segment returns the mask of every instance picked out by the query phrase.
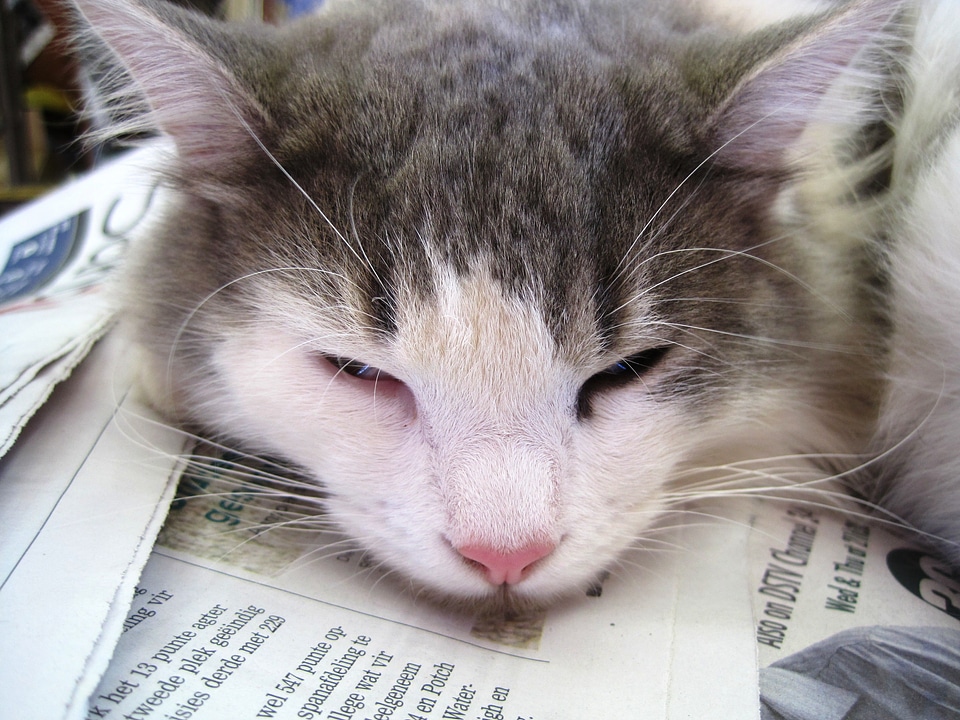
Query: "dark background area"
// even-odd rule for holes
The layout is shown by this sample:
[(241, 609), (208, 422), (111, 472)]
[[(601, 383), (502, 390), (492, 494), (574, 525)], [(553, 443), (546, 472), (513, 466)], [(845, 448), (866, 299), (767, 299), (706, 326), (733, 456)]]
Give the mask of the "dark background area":
[[(0, 132), (3, 141), (0, 147), (0, 215), (95, 165), (101, 153), (83, 142), (84, 124), (79, 112), (82, 102), (77, 62), (69, 45), (71, 27), (69, 11), (64, 2), (56, 0), (0, 0)], [(231, 20), (255, 20), (277, 22), (317, 4), (317, 0), (177, 0), (180, 4), (189, 5), (204, 12)]]

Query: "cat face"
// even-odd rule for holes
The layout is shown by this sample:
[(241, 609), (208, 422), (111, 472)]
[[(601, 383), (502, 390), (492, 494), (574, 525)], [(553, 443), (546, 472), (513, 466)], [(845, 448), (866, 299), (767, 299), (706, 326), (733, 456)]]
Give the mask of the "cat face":
[(782, 211), (795, 184), (787, 159), (829, 84), (891, 14), (891, 3), (873, 2), (809, 28), (800, 24), (739, 41), (692, 27), (694, 15), (638, 18), (636, 10), (605, 2), (588, 11), (557, 2), (488, 8), (420, 3), (333, 3), (316, 18), (284, 30), (233, 30), (159, 6), (134, 7), (83, 1), (82, 10), (123, 61), (151, 108), (151, 119), (174, 137), (180, 154), (173, 174), (180, 197), (157, 236), (134, 260), (131, 316), (144, 346), (144, 385), (170, 414), (256, 450), (278, 454), (302, 467), (324, 487), (329, 515), (382, 561), (426, 589), (475, 602), (503, 596), (540, 603), (590, 584), (704, 473), (723, 464), (805, 451), (840, 452), (857, 432), (837, 398), (858, 409), (869, 404), (865, 389), (845, 376), (846, 348), (865, 342), (861, 293), (839, 277), (863, 249), (853, 242), (806, 249)]
[[(394, 374), (357, 378), (329, 361), (327, 353), (313, 349), (317, 334), (271, 331), (268, 326), (234, 337), (217, 355), (226, 387), (248, 389), (231, 393), (230, 411), (249, 419), (243, 435), (265, 439), (326, 481), (331, 513), (386, 562), (426, 585), (454, 595), (482, 597), (492, 590), (486, 576), (458, 552), (466, 548), (490, 548), (507, 554), (545, 545), (559, 548), (523, 581), (531, 593), (548, 595), (569, 587), (572, 563), (578, 565), (576, 580), (587, 583), (597, 574), (597, 539), (617, 531), (628, 536), (635, 528), (621, 508), (610, 507), (609, 500), (629, 491), (638, 512), (654, 510), (653, 482), (636, 483), (635, 472), (642, 471), (620, 445), (623, 435), (603, 436), (612, 425), (597, 416), (629, 422), (635, 413), (615, 412), (614, 403), (597, 401), (589, 433), (577, 416), (577, 396), (583, 381), (581, 368), (563, 357), (539, 313), (527, 303), (507, 300), (496, 283), (481, 275), (452, 281), (432, 303), (407, 306), (390, 341), (352, 345)], [(649, 466), (671, 454), (665, 443), (661, 452), (646, 461)], [(613, 544), (601, 550), (608, 561), (619, 548)], [(559, 558), (552, 574), (547, 564)]]

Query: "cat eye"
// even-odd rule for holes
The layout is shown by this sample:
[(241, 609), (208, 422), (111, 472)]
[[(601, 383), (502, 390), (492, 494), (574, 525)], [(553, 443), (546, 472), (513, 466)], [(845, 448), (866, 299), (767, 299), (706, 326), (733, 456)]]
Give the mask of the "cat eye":
[(669, 346), (662, 346), (653, 348), (622, 359), (607, 368), (595, 377), (602, 376), (610, 379), (619, 377), (623, 377), (627, 380), (640, 377), (649, 371), (660, 362), (669, 350)]
[(333, 356), (324, 355), (325, 359), (338, 370), (352, 376), (362, 380), (373, 381), (388, 381), (397, 380), (393, 376), (376, 367), (357, 360), (344, 358)]
[(649, 349), (621, 359), (588, 379), (581, 387), (577, 400), (577, 408), (578, 416), (582, 419), (588, 418), (592, 412), (592, 401), (598, 393), (628, 384), (641, 378), (661, 363), (670, 350), (670, 346), (661, 346)]

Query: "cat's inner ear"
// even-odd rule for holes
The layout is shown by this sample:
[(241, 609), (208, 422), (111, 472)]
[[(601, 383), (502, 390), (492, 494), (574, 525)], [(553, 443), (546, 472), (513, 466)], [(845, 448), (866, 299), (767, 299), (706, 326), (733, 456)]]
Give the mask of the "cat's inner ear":
[[(791, 148), (812, 121), (843, 122), (857, 112), (855, 105), (841, 98), (824, 104), (828, 91), (849, 68), (867, 85), (874, 75), (864, 55), (886, 37), (885, 31), (896, 18), (901, 4), (899, 0), (860, 0), (818, 21), (801, 21), (772, 31), (760, 31), (727, 56), (714, 62), (717, 72), (727, 72), (740, 58), (746, 60), (772, 46), (777, 49), (753, 66), (717, 104), (707, 123), (710, 146), (716, 151), (715, 160), (723, 165), (764, 171), (783, 169), (786, 151)], [(699, 47), (687, 58), (688, 66), (696, 68), (711, 64), (707, 48)]]
[[(220, 55), (229, 56), (236, 41), (226, 27), (165, 3), (145, 3), (114, 0), (76, 0), (83, 18), (78, 21), (83, 35), (84, 18), (117, 57), (133, 81), (133, 87), (111, 85), (112, 97), (105, 98), (115, 117), (122, 118), (114, 132), (133, 133), (159, 129), (174, 138), (181, 161), (201, 163), (209, 169), (229, 168), (237, 158), (257, 147), (253, 136), (266, 126), (266, 114), (253, 96), (217, 57), (217, 48)], [(142, 99), (149, 105), (144, 118)]]

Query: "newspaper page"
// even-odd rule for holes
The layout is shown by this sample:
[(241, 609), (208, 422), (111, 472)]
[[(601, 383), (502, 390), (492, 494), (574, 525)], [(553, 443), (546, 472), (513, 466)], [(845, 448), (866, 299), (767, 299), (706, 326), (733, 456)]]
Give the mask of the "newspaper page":
[(111, 311), (106, 282), (121, 259), (131, 237), (149, 225), (164, 197), (152, 172), (170, 150), (160, 142), (128, 154), (0, 220), (0, 457), (8, 451), (33, 413), (44, 403), (55, 385), (67, 376), (111, 323)]
[(750, 518), (755, 528), (750, 545), (756, 618), (755, 633), (760, 663), (760, 689), (765, 718), (807, 720), (890, 720), (906, 718), (943, 719), (960, 717), (960, 581), (945, 564), (894, 529), (897, 523), (846, 515), (813, 505), (787, 503), (769, 507), (758, 506)]
[(123, 622), (111, 613), (119, 606), (124, 612), (165, 514), (175, 483), (174, 466), (184, 446), (181, 435), (166, 428), (129, 394), (130, 382), (120, 341), (112, 336), (93, 349), (88, 362), (75, 369), (113, 321), (107, 285), (133, 236), (147, 228), (163, 198), (152, 171), (168, 152), (162, 143), (130, 153), (0, 220), (0, 637), (0, 717), (44, 719), (63, 717), (71, 705), (83, 705), (105, 669)]
[(678, 718), (710, 712), (716, 717), (757, 718), (756, 663), (746, 559), (749, 528), (738, 522), (680, 528), (671, 543), (694, 551), (644, 554), (633, 572), (620, 572), (590, 592), (546, 611), (518, 617), (474, 617), (437, 607), (404, 591), (365, 554), (317, 527), (315, 504), (236, 478), (274, 474), (275, 468), (250, 469), (229, 453), (214, 453), (188, 472), (136, 592), (112, 664), (91, 699), (86, 718), (302, 718), (310, 720), (431, 720), (445, 718), (547, 720), (551, 718)]
[(133, 589), (147, 560), (173, 494), (178, 460), (183, 450), (183, 437), (160, 422), (129, 393), (130, 382), (123, 363), (122, 342), (112, 333), (96, 346), (89, 357), (40, 409), (10, 452), (0, 462), (0, 717), (44, 720), (65, 717), (69, 705), (83, 704), (104, 671), (119, 635)]
[(675, 551), (638, 556), (589, 594), (525, 617), (468, 617), (407, 595), (361, 551), (316, 528), (316, 507), (307, 497), (295, 501), (270, 485), (278, 467), (253, 466), (241, 456), (210, 450), (188, 472), (136, 593), (113, 662), (91, 700), (86, 718), (303, 718), (321, 720), (368, 720), (630, 718), (956, 718), (960, 705), (931, 706), (928, 697), (883, 714), (863, 697), (871, 691), (902, 705), (904, 692), (872, 664), (860, 669), (874, 687), (825, 693), (826, 674), (807, 676), (807, 659), (825, 641), (835, 668), (837, 644), (878, 642), (886, 658), (895, 644), (905, 642), (912, 652), (931, 647), (943, 685), (956, 691), (960, 627), (956, 602), (960, 585), (909, 540), (874, 523), (815, 506), (740, 498), (701, 511), (713, 519), (679, 528), (670, 542)]

